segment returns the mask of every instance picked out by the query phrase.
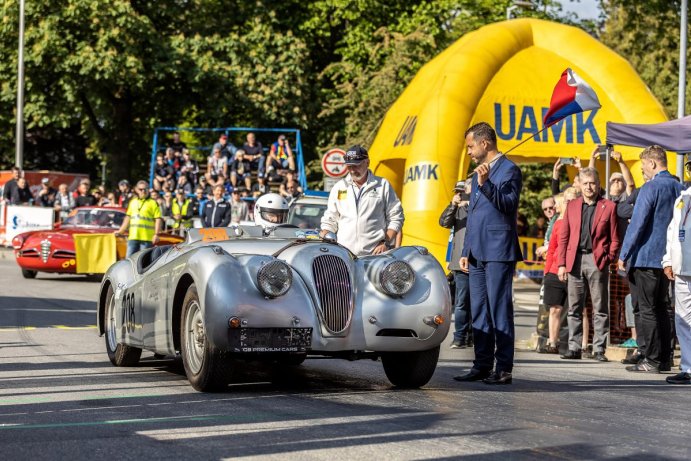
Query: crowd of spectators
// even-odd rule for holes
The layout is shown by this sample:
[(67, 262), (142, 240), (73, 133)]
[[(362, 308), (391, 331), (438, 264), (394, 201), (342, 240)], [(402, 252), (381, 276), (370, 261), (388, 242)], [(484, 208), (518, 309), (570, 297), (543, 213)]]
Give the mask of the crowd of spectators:
[[(296, 159), (288, 138), (282, 134), (265, 150), (253, 132), (248, 133), (243, 146), (237, 147), (222, 133), (213, 146), (205, 164), (195, 160), (178, 132), (174, 132), (162, 151), (157, 154), (153, 170), (153, 181), (150, 195), (160, 206), (162, 215), (169, 227), (176, 229), (183, 225), (188, 228), (192, 217), (202, 216), (205, 204), (214, 198), (214, 187), (220, 186), (220, 193), (232, 205), (231, 222), (252, 220), (253, 202), (260, 196), (270, 192), (276, 192), (290, 201), (301, 194), (303, 190), (297, 178)], [(126, 208), (133, 195), (130, 180), (121, 179), (116, 190), (108, 191), (103, 184), (94, 188), (89, 178), (80, 180), (75, 191), (69, 191), (66, 183), (59, 184), (56, 189), (48, 177), (42, 178), (39, 190), (33, 193), (22, 171), (15, 166), (12, 170), (12, 179), (5, 184), (2, 197), (6, 204), (47, 207), (55, 209), (57, 221), (64, 219), (72, 209), (83, 206), (109, 206)]]

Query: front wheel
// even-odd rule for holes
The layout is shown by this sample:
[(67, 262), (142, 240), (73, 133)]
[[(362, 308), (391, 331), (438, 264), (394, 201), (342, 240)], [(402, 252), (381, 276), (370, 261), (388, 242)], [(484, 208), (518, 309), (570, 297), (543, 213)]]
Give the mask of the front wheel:
[(141, 349), (123, 344), (117, 343), (116, 336), (116, 320), (115, 295), (112, 286), (109, 286), (106, 299), (106, 303), (104, 319), (105, 323), (105, 338), (107, 354), (112, 364), (116, 366), (133, 366), (138, 363), (142, 353)]
[(210, 346), (207, 335), (202, 311), (196, 287), (193, 283), (189, 288), (183, 302), (183, 306), (181, 314), (181, 353), (187, 378), (194, 389), (203, 392), (221, 391), (227, 387), (232, 371), (232, 361), (226, 351), (220, 351)]
[(396, 352), (382, 353), (381, 358), (385, 373), (390, 382), (395, 386), (403, 388), (418, 388), (428, 383), (435, 371), (438, 360), (440, 350), (440, 346), (425, 351), (405, 352)]
[(27, 279), (34, 279), (37, 275), (37, 271), (31, 270), (22, 269), (21, 272), (22, 272), (22, 276)]

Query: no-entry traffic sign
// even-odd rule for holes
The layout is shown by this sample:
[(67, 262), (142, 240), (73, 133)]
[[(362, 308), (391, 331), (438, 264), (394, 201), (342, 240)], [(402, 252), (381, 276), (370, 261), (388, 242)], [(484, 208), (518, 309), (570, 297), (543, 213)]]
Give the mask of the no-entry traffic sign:
[(325, 155), (322, 157), (321, 164), (323, 171), (327, 176), (334, 178), (339, 178), (345, 176), (347, 173), (347, 169), (345, 165), (345, 151), (341, 149), (336, 148), (328, 150)]

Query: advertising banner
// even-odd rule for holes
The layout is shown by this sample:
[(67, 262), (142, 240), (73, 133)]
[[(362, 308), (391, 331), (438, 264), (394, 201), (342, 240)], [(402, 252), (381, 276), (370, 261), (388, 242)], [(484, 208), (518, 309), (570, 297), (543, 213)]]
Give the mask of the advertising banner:
[(9, 242), (17, 235), (24, 232), (39, 230), (49, 230), (53, 228), (54, 218), (54, 212), (52, 208), (48, 208), (27, 206), (8, 206), (6, 209), (6, 218), (5, 239)]

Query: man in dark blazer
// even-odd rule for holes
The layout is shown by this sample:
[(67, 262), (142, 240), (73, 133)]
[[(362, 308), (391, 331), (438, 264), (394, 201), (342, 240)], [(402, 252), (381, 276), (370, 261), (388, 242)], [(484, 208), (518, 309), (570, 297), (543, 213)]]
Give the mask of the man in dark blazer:
[(608, 362), (605, 353), (609, 335), (609, 296), (608, 287), (609, 275), (608, 266), (615, 262), (620, 246), (618, 234), (618, 222), (615, 203), (600, 196), (599, 174), (596, 169), (588, 167), (580, 170), (579, 174), (582, 196), (569, 202), (567, 206), (558, 245), (558, 275), (561, 280), (568, 281), (568, 303), (569, 351), (560, 358), (565, 359), (581, 359), (583, 332), (582, 318), (587, 284), (593, 306), (594, 320), (593, 359), (602, 362)]
[(475, 348), (475, 358), (473, 366), (469, 373), (454, 377), (458, 381), (482, 381), (488, 384), (511, 384), (514, 354), (514, 329), (512, 291), (512, 283), (516, 262), (522, 260), (517, 233), (517, 213), (522, 183), (522, 173), (516, 165), (497, 150), (496, 132), (489, 124), (482, 122), (471, 127), (465, 132), (468, 154), (478, 166), (474, 171), (464, 246), (460, 262), (461, 270), (469, 271), (472, 325)]
[(224, 188), (222, 184), (217, 184), (213, 189), (213, 198), (205, 203), (202, 213), (202, 221), (203, 227), (226, 227), (230, 224), (231, 218), (231, 204), (223, 198)]
[[(672, 219), (675, 202), (684, 186), (667, 170), (667, 159), (665, 150), (656, 144), (647, 148), (640, 154), (641, 166), (646, 183), (641, 187), (633, 209), (633, 214), (623, 242), (619, 265), (622, 270), (628, 265), (632, 294), (638, 302), (639, 318), (637, 333), (645, 347), (642, 351), (644, 357), (636, 364), (627, 368), (628, 371), (636, 372), (657, 373), (670, 370), (672, 335), (670, 318), (671, 302), (669, 291), (670, 280), (663, 273), (662, 260), (665, 253), (667, 238), (667, 228)], [(675, 237), (683, 245), (687, 236), (682, 228)], [(682, 219), (686, 223), (688, 211)]]

